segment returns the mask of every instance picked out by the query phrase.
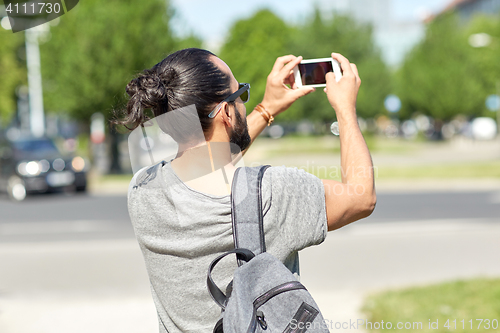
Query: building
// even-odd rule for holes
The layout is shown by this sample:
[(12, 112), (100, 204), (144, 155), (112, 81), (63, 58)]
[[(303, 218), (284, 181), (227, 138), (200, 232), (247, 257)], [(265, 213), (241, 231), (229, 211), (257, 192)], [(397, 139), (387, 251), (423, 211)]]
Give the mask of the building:
[(480, 13), (490, 15), (498, 15), (500, 12), (500, 0), (453, 0), (443, 11), (442, 13), (448, 12), (453, 10), (457, 12), (461, 20), (465, 22), (469, 21), (471, 17), (475, 14)]

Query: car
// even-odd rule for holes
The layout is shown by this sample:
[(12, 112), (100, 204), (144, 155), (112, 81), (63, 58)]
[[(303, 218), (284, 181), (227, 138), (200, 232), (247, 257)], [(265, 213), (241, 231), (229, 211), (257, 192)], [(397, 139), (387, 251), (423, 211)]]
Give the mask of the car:
[(88, 168), (88, 162), (80, 156), (65, 156), (60, 153), (53, 141), (49, 138), (24, 137), (13, 140), (5, 139), (0, 139), (0, 191), (7, 192), (10, 198), (15, 201), (23, 201), (29, 193), (42, 193), (60, 190), (80, 192), (85, 192), (87, 188), (87, 180), (86, 171)]

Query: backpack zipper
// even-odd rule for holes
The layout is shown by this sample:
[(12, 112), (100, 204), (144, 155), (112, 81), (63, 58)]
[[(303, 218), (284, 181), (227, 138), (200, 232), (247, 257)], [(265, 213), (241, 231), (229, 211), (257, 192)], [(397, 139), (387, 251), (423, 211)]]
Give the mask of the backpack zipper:
[(255, 332), (255, 325), (258, 323), (264, 331), (267, 329), (267, 323), (263, 314), (262, 311), (257, 311), (258, 308), (264, 304), (269, 300), (275, 296), (281, 293), (288, 291), (302, 289), (307, 290), (300, 282), (296, 281), (289, 281), (291, 282), (284, 283), (273, 288), (256, 298), (253, 303), (254, 310), (253, 319), (247, 332)]
[(302, 289), (307, 290), (300, 282), (296, 281), (292, 281), (277, 286), (271, 289), (257, 298), (253, 303), (254, 309), (254, 313), (256, 313), (256, 319), (259, 324), (263, 330), (267, 330), (267, 324), (264, 315), (261, 311), (256, 310), (272, 298), (277, 295), (288, 291)]
[(302, 289), (306, 290), (306, 289), (300, 282), (296, 281), (292, 281), (280, 285), (273, 288), (268, 291), (257, 298), (253, 303), (255, 309), (259, 308), (261, 306), (273, 297), (281, 293), (288, 291)]

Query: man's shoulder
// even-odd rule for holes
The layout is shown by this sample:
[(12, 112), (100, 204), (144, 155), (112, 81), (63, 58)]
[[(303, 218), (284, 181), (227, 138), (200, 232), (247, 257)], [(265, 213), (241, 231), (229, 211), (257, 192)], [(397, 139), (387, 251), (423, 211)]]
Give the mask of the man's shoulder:
[(304, 170), (296, 167), (288, 167), (284, 166), (273, 166), (269, 167), (264, 175), (264, 180), (272, 182), (279, 182), (302, 181), (300, 180), (309, 181), (318, 180), (318, 178)]
[(159, 176), (163, 166), (165, 165), (165, 162), (161, 162), (154, 165), (144, 167), (135, 173), (129, 184), (129, 195), (131, 191), (139, 189), (147, 186), (159, 180)]
[(320, 195), (324, 196), (324, 190), (323, 185), (320, 179), (302, 169), (294, 167), (278, 166), (273, 166), (268, 168), (264, 175), (262, 182), (263, 192), (264, 196), (294, 196), (299, 197), (303, 195)]

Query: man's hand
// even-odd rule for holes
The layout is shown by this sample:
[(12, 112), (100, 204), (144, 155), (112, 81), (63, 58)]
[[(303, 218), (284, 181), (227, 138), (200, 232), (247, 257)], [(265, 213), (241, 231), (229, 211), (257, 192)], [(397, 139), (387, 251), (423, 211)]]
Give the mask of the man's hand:
[(339, 62), (343, 73), (342, 77), (339, 82), (336, 82), (334, 73), (330, 72), (326, 74), (326, 79), (327, 85), (324, 90), (326, 93), (329, 101), (339, 117), (355, 115), (357, 96), (361, 82), (356, 65), (349, 63), (348, 59), (337, 53), (332, 53), (332, 58)]
[[(294, 78), (293, 72), (293, 68), (299, 64), (303, 57), (296, 57), (292, 55), (289, 55), (277, 58), (272, 70), (267, 79), (266, 88), (262, 104), (273, 116), (275, 116), (289, 108), (297, 99), (314, 91), (314, 88), (308, 87), (297, 88)], [(291, 88), (287, 87), (288, 83)]]

